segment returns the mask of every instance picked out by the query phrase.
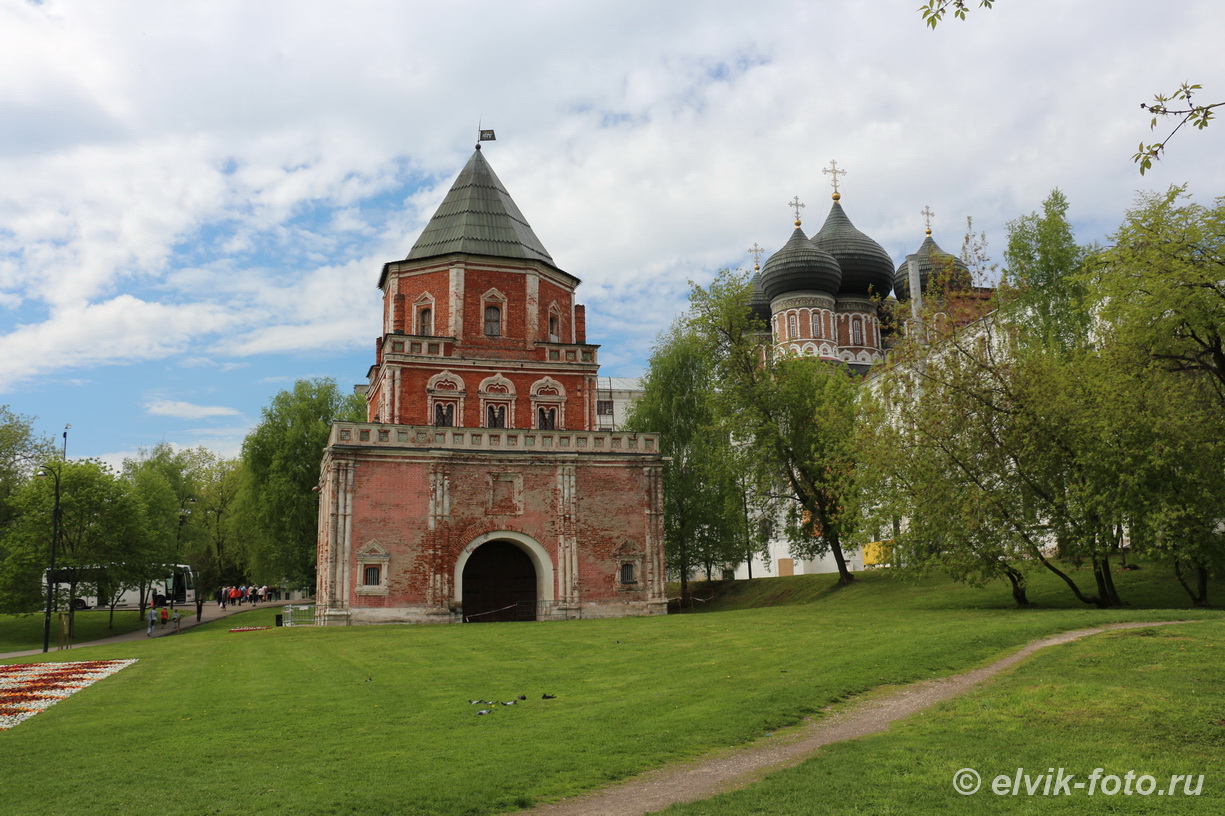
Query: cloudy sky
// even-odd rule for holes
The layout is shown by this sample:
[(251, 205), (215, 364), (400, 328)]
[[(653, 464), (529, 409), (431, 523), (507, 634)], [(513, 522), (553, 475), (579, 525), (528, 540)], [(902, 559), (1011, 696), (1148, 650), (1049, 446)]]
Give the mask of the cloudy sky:
[(805, 228), (811, 235), (825, 218), (831, 190), (820, 169), (838, 160), (846, 213), (899, 260), (922, 241), (924, 206), (935, 210), (934, 234), (946, 250), (958, 251), (969, 215), (999, 256), (1007, 220), (1035, 209), (1053, 186), (1066, 191), (1080, 240), (1106, 240), (1137, 192), (1187, 182), (1202, 201), (1225, 192), (1225, 123), (1177, 136), (1167, 158), (1142, 178), (1130, 160), (1140, 140), (1154, 141), (1139, 103), (1186, 80), (1204, 84), (1205, 102), (1225, 99), (1225, 6), (1218, 1), (1007, 0), (930, 32), (915, 12), (920, 0), (759, 0), (415, 2), (275, 0), (0, 2), (0, 404), (37, 419), (36, 428), (57, 438), (69, 422), (68, 454), (114, 460), (163, 441), (233, 454), (271, 396), (300, 378), (332, 377), (347, 389), (365, 377), (379, 325), (378, 273), (383, 262), (404, 257), (472, 149), (478, 123), (498, 130), (486, 156), (559, 266), (582, 279), (590, 342), (600, 343), (603, 375), (638, 375), (655, 337), (683, 308), (689, 279), (705, 283), (718, 268), (751, 265), (748, 246), (776, 250), (791, 234), (790, 198), (806, 201)]

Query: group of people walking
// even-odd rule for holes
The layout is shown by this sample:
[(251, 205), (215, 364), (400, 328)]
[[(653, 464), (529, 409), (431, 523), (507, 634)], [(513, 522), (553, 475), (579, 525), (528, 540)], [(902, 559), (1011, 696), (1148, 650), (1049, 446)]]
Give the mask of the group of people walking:
[(178, 611), (165, 604), (159, 607), (151, 603), (146, 613), (147, 627), (147, 636), (152, 637), (157, 623), (160, 618), (161, 628), (165, 628), (168, 622), (173, 622), (173, 633), (177, 633), (180, 629), (181, 618)]
[(248, 603), (254, 605), (269, 599), (269, 589), (267, 585), (257, 587), (253, 585), (249, 586), (238, 586), (222, 587), (218, 592), (218, 604), (223, 610), (230, 604), (241, 606)]

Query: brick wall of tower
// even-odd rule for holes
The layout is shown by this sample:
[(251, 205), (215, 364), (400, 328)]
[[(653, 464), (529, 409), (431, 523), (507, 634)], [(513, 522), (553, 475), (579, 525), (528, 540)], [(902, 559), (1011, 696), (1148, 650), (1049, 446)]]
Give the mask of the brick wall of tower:
[[(387, 451), (375, 456), (333, 450), (333, 459), (354, 462), (351, 498), (351, 548), (354, 553), (375, 545), (387, 554), (388, 585), (386, 594), (364, 594), (360, 569), (347, 570), (344, 590), (357, 621), (362, 611), (429, 607), (442, 616), (463, 594), (455, 584), (456, 561), (467, 546), (484, 535), (508, 531), (530, 537), (544, 549), (556, 567), (553, 578), (554, 601), (574, 593), (581, 604), (603, 606), (660, 602), (663, 577), (649, 551), (650, 539), (661, 531), (650, 529), (649, 465), (660, 465), (658, 459), (620, 458), (584, 453), (569, 457), (563, 466), (573, 468), (575, 499), (568, 509), (559, 486), (563, 467), (555, 455), (513, 456), (484, 453), (455, 455), (438, 451)], [(450, 512), (430, 530), (433, 490), (440, 477), (446, 480)], [(516, 476), (519, 486), (512, 503), (496, 503), (490, 477)], [(638, 581), (628, 586), (620, 583), (620, 566), (624, 562), (635, 563)], [(562, 567), (567, 536), (573, 537), (576, 564), (569, 574)], [(320, 548), (321, 571), (329, 556)]]

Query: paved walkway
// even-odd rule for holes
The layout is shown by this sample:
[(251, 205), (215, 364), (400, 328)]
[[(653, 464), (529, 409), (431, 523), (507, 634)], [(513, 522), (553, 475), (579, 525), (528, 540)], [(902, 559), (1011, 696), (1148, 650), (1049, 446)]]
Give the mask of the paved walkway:
[(707, 759), (666, 767), (599, 790), (521, 812), (518, 816), (643, 816), (677, 803), (697, 801), (747, 786), (771, 772), (797, 765), (817, 754), (822, 746), (887, 730), (891, 724), (965, 692), (1043, 648), (1111, 630), (1139, 628), (1196, 622), (1192, 621), (1157, 621), (1108, 624), (1093, 628), (1070, 631), (1033, 641), (1010, 655), (978, 669), (941, 679), (917, 682), (851, 706), (832, 715), (799, 726), (798, 731), (766, 744), (757, 744), (721, 752)]
[[(236, 614), (272, 606), (284, 606), (291, 603), (302, 604), (307, 601), (285, 601), (265, 602), (254, 606), (247, 604), (239, 606), (228, 604), (224, 611), (214, 601), (203, 604), (201, 623), (206, 623)], [(57, 650), (54, 639), (49, 654), (59, 651), (70, 651), (86, 647), (128, 641), (148, 639), (145, 625), (136, 630), (115, 636), (89, 641), (77, 642), (69, 650)], [(181, 615), (180, 630), (186, 630), (197, 625), (194, 604), (177, 606)], [(0, 659), (42, 655), (42, 648), (5, 653), (0, 653)], [(155, 628), (154, 639), (174, 635), (172, 623), (167, 623), (164, 628), (159, 623)], [(131, 614), (131, 609), (123, 609), (122, 613)]]

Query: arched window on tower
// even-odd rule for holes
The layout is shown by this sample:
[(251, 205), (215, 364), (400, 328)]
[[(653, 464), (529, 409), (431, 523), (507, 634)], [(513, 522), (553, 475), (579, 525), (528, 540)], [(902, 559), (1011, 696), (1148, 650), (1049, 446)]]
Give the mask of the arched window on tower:
[(540, 407), (538, 410), (538, 429), (543, 430), (556, 430), (556, 425), (557, 409), (554, 407)]
[(559, 318), (555, 315), (550, 315), (548, 321), (548, 327), (549, 341), (554, 343), (559, 342), (559, 338), (560, 334), (559, 329)]
[(795, 339), (799, 336), (798, 329), (798, 320), (797, 315), (793, 314), (788, 317), (789, 339)]
[(494, 305), (489, 305), (485, 307), (484, 316), (485, 321), (484, 332), (486, 336), (495, 337), (501, 336), (501, 307)]
[(455, 407), (453, 403), (440, 403), (435, 403), (434, 420), (434, 425), (438, 427), (454, 427)]
[(505, 428), (507, 416), (506, 406), (503, 404), (487, 405), (487, 422), (486, 427), (493, 428)]
[(432, 310), (428, 307), (424, 307), (419, 310), (418, 317), (418, 335), (428, 336), (432, 336)]
[(852, 321), (852, 345), (863, 346), (862, 322), (857, 318)]
[(817, 338), (822, 337), (821, 322), (821, 317), (820, 312), (816, 311), (811, 312), (812, 333), (812, 337)]

